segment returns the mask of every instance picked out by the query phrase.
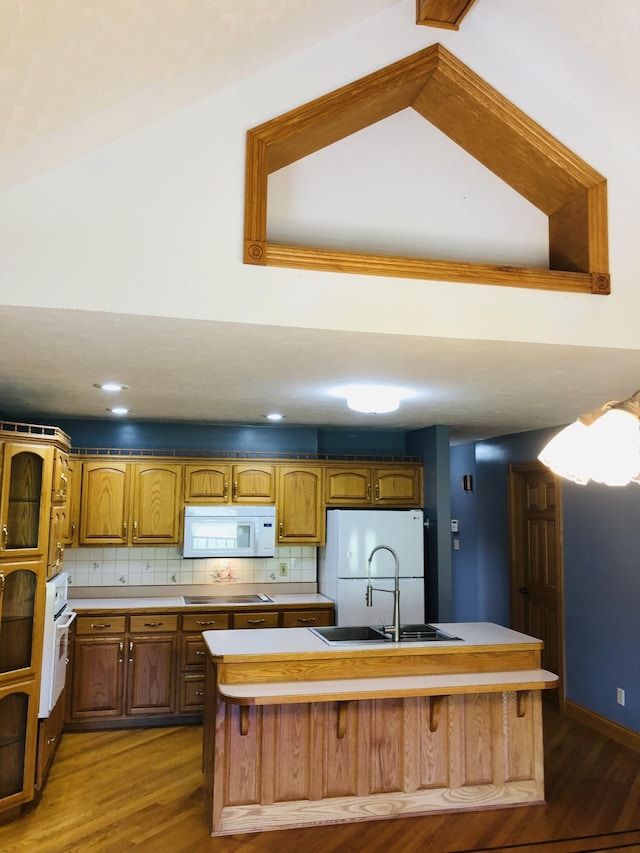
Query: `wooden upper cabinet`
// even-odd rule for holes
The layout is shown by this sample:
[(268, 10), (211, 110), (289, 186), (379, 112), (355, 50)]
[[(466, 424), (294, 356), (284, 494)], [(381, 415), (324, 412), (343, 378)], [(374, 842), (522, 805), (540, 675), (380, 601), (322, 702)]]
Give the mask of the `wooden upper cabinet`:
[(82, 464), (78, 459), (71, 457), (69, 461), (67, 491), (67, 512), (65, 518), (65, 527), (63, 533), (63, 541), (65, 545), (73, 546), (77, 546), (78, 541), (80, 510), (81, 477), (82, 469)]
[(142, 544), (155, 545), (180, 543), (182, 508), (182, 465), (149, 462), (145, 463), (96, 462), (83, 463), (80, 531), (79, 544), (131, 545)]
[(182, 466), (178, 464), (162, 464), (140, 463), (131, 465), (133, 494), (130, 539), (132, 544), (179, 544), (180, 540), (182, 516)]
[(185, 469), (185, 503), (196, 504), (236, 503), (253, 504), (275, 504), (275, 466), (252, 463), (233, 464), (220, 464), (207, 462), (200, 464), (186, 464)]
[(80, 545), (87, 544), (123, 545), (128, 543), (129, 493), (128, 464), (114, 461), (108, 462), (83, 462), (82, 477), (81, 513), (79, 540)]
[(278, 518), (278, 544), (299, 544), (320, 545), (325, 543), (325, 517), (323, 497), (323, 468), (319, 466), (300, 467), (296, 466), (281, 466), (278, 472), (277, 512)]
[(46, 554), (48, 542), (49, 512), (53, 447), (17, 442), (6, 442), (4, 446), (0, 498), (0, 559), (39, 558)]
[(373, 469), (373, 502), (377, 505), (404, 506), (422, 506), (423, 502), (422, 485), (422, 470), (420, 466)]
[(422, 470), (420, 465), (407, 465), (388, 467), (347, 466), (327, 467), (325, 471), (325, 503), (329, 506), (408, 506), (417, 507), (422, 506)]
[(70, 460), (69, 453), (58, 448), (54, 448), (52, 488), (51, 501), (55, 504), (66, 503), (68, 499), (70, 472)]

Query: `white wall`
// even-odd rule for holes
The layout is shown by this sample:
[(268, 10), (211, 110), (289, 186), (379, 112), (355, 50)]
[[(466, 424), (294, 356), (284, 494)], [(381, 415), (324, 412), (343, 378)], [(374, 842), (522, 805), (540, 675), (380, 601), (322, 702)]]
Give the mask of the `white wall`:
[[(535, 0), (478, 2), (457, 33), (414, 25), (414, 0), (408, 0), (342, 34), (152, 125), (0, 195), (0, 302), (5, 304), (73, 308), (224, 321), (431, 336), (636, 348), (640, 290), (636, 282), (640, 258), (635, 230), (640, 219), (640, 111), (631, 109), (632, 92), (608, 87), (607, 71), (558, 35), (537, 11)], [(612, 295), (608, 297), (252, 267), (242, 264), (245, 130), (438, 41), (608, 179)], [(298, 166), (299, 182), (284, 174), (274, 177), (274, 229), (289, 234), (297, 218), (308, 231), (326, 223), (333, 195), (339, 199), (346, 179), (381, 185), (383, 205), (360, 192), (350, 191), (348, 216), (327, 239), (339, 239), (352, 222), (358, 240), (423, 240), (417, 217), (430, 239), (450, 252), (487, 252), (483, 227), (501, 236), (503, 253), (522, 252), (527, 259), (539, 257), (543, 238), (540, 216), (456, 148), (445, 155), (454, 172), (448, 184), (439, 174), (438, 204), (425, 204), (424, 195), (436, 191), (428, 173), (429, 151), (446, 149), (436, 131), (416, 124), (415, 117), (398, 116), (396, 134), (379, 127), (362, 133), (363, 163), (356, 139), (348, 140)], [(444, 229), (464, 220), (466, 244), (460, 249)], [(396, 187), (419, 189), (403, 212), (394, 193)], [(486, 199), (499, 208), (490, 222), (482, 219)], [(313, 195), (313, 185), (322, 181), (323, 194)], [(387, 225), (380, 217), (381, 208), (390, 212)], [(391, 159), (387, 170), (380, 161), (384, 153)]]

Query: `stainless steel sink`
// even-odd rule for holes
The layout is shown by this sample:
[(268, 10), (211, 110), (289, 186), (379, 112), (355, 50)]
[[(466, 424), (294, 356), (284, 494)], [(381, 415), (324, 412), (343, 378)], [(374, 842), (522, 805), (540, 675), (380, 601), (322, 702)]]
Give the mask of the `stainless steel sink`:
[(273, 599), (267, 595), (262, 593), (258, 594), (254, 594), (219, 596), (210, 595), (202, 596), (183, 596), (185, 605), (217, 605), (253, 603), (273, 603)]
[[(382, 631), (382, 626), (358, 626), (354, 627), (342, 626), (328, 626), (308, 629), (329, 645), (359, 644), (366, 643), (393, 643), (393, 635)], [(400, 643), (416, 642), (461, 641), (461, 638), (450, 635), (431, 625), (425, 624), (409, 624), (400, 626)]]
[(357, 644), (375, 642), (387, 642), (389, 638), (381, 631), (373, 627), (365, 626), (350, 627), (348, 626), (330, 626), (326, 627), (309, 628), (309, 630), (330, 645), (337, 644)]

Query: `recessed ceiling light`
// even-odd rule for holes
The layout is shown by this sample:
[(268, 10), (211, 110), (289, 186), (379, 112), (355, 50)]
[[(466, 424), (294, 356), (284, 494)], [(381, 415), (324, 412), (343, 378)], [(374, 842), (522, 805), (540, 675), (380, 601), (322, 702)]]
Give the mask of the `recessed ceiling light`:
[(94, 387), (104, 391), (110, 392), (114, 392), (124, 390), (128, 390), (129, 386), (124, 384), (113, 382), (106, 382), (104, 383), (94, 383)]
[(284, 415), (281, 414), (276, 412), (272, 412), (264, 416), (268, 419), (272, 421), (279, 421), (284, 419)]
[(126, 408), (122, 407), (116, 407), (112, 408), (105, 410), (112, 413), (112, 414), (120, 416), (128, 414), (130, 410)]

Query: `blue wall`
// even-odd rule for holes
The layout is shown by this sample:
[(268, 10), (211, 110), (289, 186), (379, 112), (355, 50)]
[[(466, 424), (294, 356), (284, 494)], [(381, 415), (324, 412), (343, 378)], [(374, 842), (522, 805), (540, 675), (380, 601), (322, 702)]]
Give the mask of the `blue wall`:
[[(583, 487), (562, 480), (563, 544), (565, 624), (565, 671), (567, 699), (634, 732), (640, 732), (640, 552), (637, 532), (640, 519), (640, 488), (635, 483), (621, 489), (591, 484)], [(452, 515), (459, 518), (461, 549), (454, 554), (453, 568), (454, 612), (458, 618), (509, 624), (509, 576), (507, 466), (511, 463), (533, 461), (556, 429), (509, 435), (451, 449), (451, 473)], [(470, 503), (460, 488), (461, 473), (472, 473), (475, 464), (474, 493)], [(616, 687), (624, 688), (626, 701), (624, 708), (616, 703)]]
[(275, 425), (233, 425), (165, 422), (81, 420), (68, 420), (48, 417), (41, 423), (52, 423), (64, 430), (71, 438), (73, 447), (78, 449), (99, 448), (146, 450), (237, 452), (255, 455), (266, 453), (274, 455), (291, 453), (316, 455), (404, 456), (406, 452), (405, 431), (396, 431), (320, 429), (314, 427)]

